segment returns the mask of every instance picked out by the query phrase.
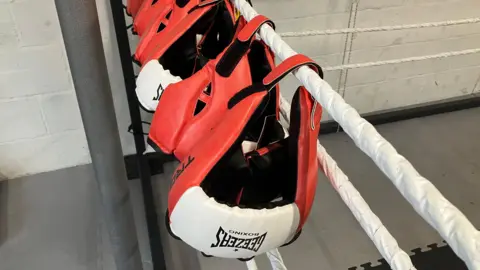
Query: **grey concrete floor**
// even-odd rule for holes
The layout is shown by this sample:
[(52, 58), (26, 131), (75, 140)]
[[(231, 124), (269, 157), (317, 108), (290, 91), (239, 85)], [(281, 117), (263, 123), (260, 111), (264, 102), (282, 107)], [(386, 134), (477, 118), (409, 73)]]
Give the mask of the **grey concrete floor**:
[[(64, 270), (106, 270), (115, 269), (109, 250), (108, 238), (98, 208), (98, 199), (91, 166), (81, 166), (69, 169), (0, 182), (0, 270)], [(480, 142), (480, 108), (377, 126), (378, 131), (428, 179), (480, 229)], [(298, 270), (331, 270), (344, 269), (380, 259), (380, 255), (326, 179), (320, 176), (315, 205), (301, 238), (291, 246), (280, 248), (288, 268)], [(420, 247), (425, 249), (428, 244), (441, 242), (441, 237), (422, 220), (402, 197), (388, 179), (378, 170), (370, 159), (354, 146), (350, 139), (343, 133), (320, 136), (321, 142), (348, 176), (405, 251)], [(204, 258), (186, 245), (167, 236), (164, 226), (161, 226), (168, 270), (187, 270), (246, 269), (244, 264), (238, 261), (214, 258)], [(136, 179), (130, 182), (144, 269), (152, 269), (144, 218), (140, 185)], [(163, 225), (163, 215), (169, 183), (169, 176), (175, 168), (175, 163), (165, 164), (165, 174), (154, 177), (154, 181), (160, 220), (159, 224)], [(264, 256), (257, 259), (260, 269), (270, 269)]]

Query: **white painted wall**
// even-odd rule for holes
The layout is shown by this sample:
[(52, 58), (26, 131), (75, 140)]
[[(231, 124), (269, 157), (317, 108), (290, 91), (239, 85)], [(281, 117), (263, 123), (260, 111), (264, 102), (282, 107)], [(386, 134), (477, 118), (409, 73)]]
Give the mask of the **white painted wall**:
[(2, 0), (0, 4), (0, 174), (7, 178), (70, 166), (88, 162), (89, 157), (82, 125), (65, 55), (53, 1), (17, 1), (13, 2)]
[[(0, 178), (11, 178), (83, 164), (91, 162), (81, 119), (70, 73), (55, 7), (54, 0), (0, 0)], [(109, 0), (101, 0), (97, 2), (102, 34), (118, 121), (124, 153), (133, 153), (133, 142), (130, 134), (126, 132), (129, 122), (128, 106), (126, 100), (123, 79), (113, 26), (110, 16)]]
[[(88, 163), (90, 159), (66, 58), (53, 0), (0, 0), (0, 177), (9, 178)], [(480, 77), (480, 54), (452, 58), (351, 70), (347, 74), (337, 71), (326, 73), (326, 80), (343, 94), (346, 100), (362, 113), (394, 108), (480, 92), (480, 84), (475, 85)], [(278, 32), (352, 27), (367, 27), (460, 19), (478, 16), (480, 8), (479, 0), (359, 0), (356, 14), (349, 23), (352, 0), (253, 0), (256, 9), (275, 20)], [(344, 35), (289, 38), (284, 38), (294, 49), (315, 59), (323, 66), (335, 66), (344, 63), (356, 63), (424, 55), (480, 47), (480, 24), (448, 27), (361, 34), (354, 35), (352, 39)], [(129, 118), (117, 48), (107, 0), (99, 0), (98, 4), (102, 33), (124, 153), (133, 153), (132, 137), (125, 131), (129, 123)], [(291, 76), (282, 83), (284, 93), (289, 97), (299, 83)]]
[[(465, 95), (480, 91), (480, 84), (475, 84), (480, 78), (480, 54), (469, 55), (442, 59), (350, 70), (347, 77), (339, 71), (325, 72), (326, 79), (334, 89), (339, 89), (348, 103), (352, 104), (360, 113), (389, 109)], [(345, 54), (345, 63), (359, 63), (426, 55), (476, 48), (480, 48), (480, 23), (455, 26), (373, 33), (360, 33), (353, 36), (352, 46), (346, 45), (346, 35), (339, 35), (284, 38), (297, 51), (312, 57), (323, 66), (332, 66), (341, 65)], [(357, 14), (352, 17), (351, 27), (373, 27), (391, 25), (423, 23), (479, 17), (480, 0), (358, 0)], [(255, 0), (257, 9), (275, 20), (278, 32), (333, 29), (349, 27), (349, 22), (352, 0), (323, 0), (319, 1), (305, 0)], [(291, 76), (283, 85), (292, 90), (299, 83)]]

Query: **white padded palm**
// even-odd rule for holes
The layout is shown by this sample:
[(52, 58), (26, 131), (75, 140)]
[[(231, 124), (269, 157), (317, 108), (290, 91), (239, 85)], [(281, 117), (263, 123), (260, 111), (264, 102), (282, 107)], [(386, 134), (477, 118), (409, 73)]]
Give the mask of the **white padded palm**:
[(267, 252), (284, 244), (293, 238), (299, 225), (299, 211), (295, 203), (270, 209), (249, 209), (233, 207), (218, 203), (214, 199), (207, 196), (201, 187), (196, 186), (188, 189), (181, 197), (175, 206), (170, 216), (172, 232), (192, 247), (209, 255), (226, 258), (249, 258)]
[(180, 82), (181, 78), (177, 76), (173, 76), (169, 71), (164, 69), (162, 65), (156, 60), (152, 60), (145, 64), (140, 72), (136, 81), (136, 89), (135, 89), (137, 97), (142, 107), (149, 111), (155, 111), (162, 93), (170, 84)]

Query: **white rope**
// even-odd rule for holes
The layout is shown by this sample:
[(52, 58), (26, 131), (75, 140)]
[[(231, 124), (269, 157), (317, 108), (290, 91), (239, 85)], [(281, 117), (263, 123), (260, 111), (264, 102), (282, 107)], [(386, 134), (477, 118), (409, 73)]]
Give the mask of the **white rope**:
[(302, 37), (307, 36), (328, 35), (358, 33), (376, 32), (401, 30), (410, 29), (428, 28), (435, 27), (452, 26), (457, 25), (478, 23), (480, 22), (480, 18), (468, 18), (470, 19), (452, 20), (445, 21), (439, 22), (435, 22), (416, 24), (410, 24), (390, 26), (373, 27), (365, 28), (350, 28), (338, 29), (318, 30), (314, 30), (291, 32), (285, 32), (278, 34), (282, 37)]
[(246, 265), (248, 270), (258, 270), (258, 267), (254, 259), (252, 259), (248, 261), (247, 260)]
[[(334, 159), (330, 156), (322, 145), (317, 140), (317, 156), (320, 167), (327, 177), (334, 188), (339, 194), (342, 199), (371, 240), (393, 270), (415, 270), (411, 260), (407, 253), (400, 248), (396, 240), (389, 232), (378, 217), (373, 213), (369, 206), (356, 189), (345, 174), (339, 167)], [(281, 95), (280, 99), (281, 103), (281, 113), (287, 124), (290, 124), (290, 104)]]
[[(267, 256), (271, 264), (273, 270), (287, 270), (280, 253), (277, 248), (266, 253)], [(258, 270), (258, 267), (255, 260), (253, 259), (252, 259), (248, 261), (247, 260), (246, 265), (248, 270)]]
[(430, 55), (421, 56), (398, 59), (394, 59), (390, 60), (369, 62), (364, 63), (352, 64), (348, 64), (321, 68), (325, 71), (344, 70), (348, 69), (361, 68), (376, 66), (392, 64), (396, 64), (433, 59), (437, 59), (451, 57), (471, 54), (480, 53), (480, 48), (474, 48), (476, 49), (471, 49), (459, 51), (454, 51)]
[(274, 249), (274, 250), (267, 252), (267, 256), (271, 264), (273, 270), (287, 270), (287, 269), (283, 261), (283, 259), (278, 249)]
[[(277, 248), (266, 253), (267, 256), (271, 264), (273, 270), (287, 270), (280, 253)], [(248, 270), (258, 270), (258, 267), (255, 260), (253, 259), (252, 259), (248, 261), (247, 260), (246, 265)]]
[[(461, 259), (465, 261), (469, 269), (480, 269), (480, 234), (466, 217), (440, 193), (432, 183), (420, 175), (406, 159), (397, 152), (395, 148), (378, 133), (373, 126), (360, 116), (356, 110), (346, 103), (338, 93), (334, 91), (328, 83), (324, 81), (312, 70), (307, 67), (302, 67), (294, 74), (314, 97), (332, 117), (335, 121), (339, 123), (360, 149), (367, 154), (392, 182), (411, 205), (431, 226), (435, 228), (448, 243), (452, 249)], [(297, 54), (269, 25), (262, 25), (260, 35), (266, 44), (270, 46), (274, 53), (282, 60)], [(245, 0), (232, 0), (246, 20), (250, 20), (258, 14)]]

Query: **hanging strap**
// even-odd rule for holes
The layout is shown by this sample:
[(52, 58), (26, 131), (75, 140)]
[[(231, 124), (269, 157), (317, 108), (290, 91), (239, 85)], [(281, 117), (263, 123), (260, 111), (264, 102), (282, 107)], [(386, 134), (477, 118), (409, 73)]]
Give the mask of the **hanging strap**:
[(256, 33), (260, 30), (260, 28), (263, 24), (267, 23), (273, 28), (275, 28), (273, 21), (262, 15), (258, 15), (245, 25), (245, 26), (240, 32), (235, 40), (228, 48), (218, 62), (216, 67), (216, 71), (220, 76), (225, 77), (229, 77), (243, 56), (247, 53), (254, 38)]
[(231, 109), (237, 104), (245, 98), (255, 93), (265, 91), (269, 91), (275, 87), (281, 80), (291, 72), (303, 66), (308, 66), (311, 68), (323, 78), (323, 72), (320, 66), (307, 56), (300, 54), (298, 54), (288, 58), (282, 62), (276, 67), (263, 79), (262, 83), (256, 84), (245, 88), (238, 92), (229, 100), (228, 104), (228, 108)]
[[(188, 11), (188, 15), (197, 9), (203, 8), (208, 6), (215, 5), (220, 4), (218, 3), (225, 1), (223, 0), (206, 0), (201, 2)], [(180, 6), (183, 7), (185, 6)]]
[(320, 66), (308, 57), (302, 54), (298, 54), (288, 58), (282, 62), (275, 68), (265, 77), (263, 81), (263, 85), (269, 90), (271, 89), (278, 83), (287, 75), (291, 72), (303, 66), (307, 65), (311, 68), (323, 79), (323, 72)]

